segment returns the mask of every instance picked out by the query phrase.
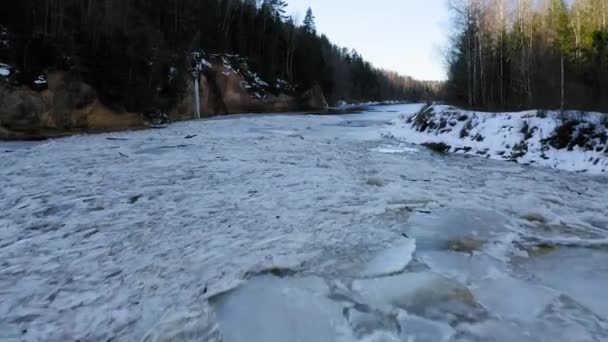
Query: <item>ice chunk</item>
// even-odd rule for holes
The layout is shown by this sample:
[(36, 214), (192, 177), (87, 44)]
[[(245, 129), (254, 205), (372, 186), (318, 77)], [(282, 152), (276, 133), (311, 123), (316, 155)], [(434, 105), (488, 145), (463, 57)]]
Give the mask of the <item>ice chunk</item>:
[(485, 254), (481, 253), (476, 253), (472, 255), (451, 251), (425, 251), (417, 254), (419, 259), (432, 269), (433, 271), (449, 278), (455, 279), (462, 283), (467, 284), (471, 282), (477, 282), (492, 277), (496, 274), (504, 271), (506, 267), (504, 263)]
[(416, 247), (416, 240), (412, 239), (404, 239), (402, 242), (386, 250), (375, 257), (368, 263), (362, 275), (366, 277), (388, 275), (400, 272), (404, 270), (412, 260)]
[(416, 314), (425, 312), (430, 308), (452, 301), (462, 302), (468, 304), (473, 304), (473, 297), (466, 287), (455, 281), (443, 277), (432, 272), (424, 271), (426, 272), (406, 273), (395, 276), (379, 278), (358, 280), (353, 283), (353, 289), (359, 293), (366, 302), (379, 307), (394, 306)]
[(512, 234), (507, 218), (499, 213), (494, 211), (479, 209), (462, 209), (452, 208), (435, 210), (432, 215), (414, 214), (407, 223), (407, 234), (416, 239), (419, 250), (454, 250), (453, 245), (458, 245), (456, 250), (466, 249), (478, 243), (482, 245), (490, 242), (503, 244), (505, 234)]
[(581, 248), (569, 248), (567, 249), (560, 249), (545, 256), (531, 259), (524, 266), (529, 272), (534, 274), (545, 285), (564, 293), (591, 310), (596, 314), (603, 317), (608, 317), (608, 298), (605, 294), (608, 281), (608, 253), (604, 251)]
[(449, 324), (429, 320), (403, 312), (399, 314), (399, 320), (402, 330), (401, 334), (403, 335), (402, 341), (426, 341), (430, 342), (441, 341), (449, 341), (455, 333), (455, 331)]
[(523, 321), (534, 321), (539, 315), (555, 298), (557, 294), (549, 289), (503, 274), (500, 276), (497, 274), (492, 277), (478, 283), (470, 288), (478, 302), (491, 312), (500, 317), (515, 319)]
[(529, 342), (538, 341), (538, 339), (532, 337), (529, 331), (525, 331), (521, 326), (515, 323), (491, 320), (476, 324), (468, 324), (466, 323), (459, 326), (460, 335), (463, 339), (458, 341), (484, 341), (507, 342), (517, 341), (520, 342)]
[(342, 308), (336, 303), (328, 299), (329, 288), (323, 280), (314, 277), (304, 278), (279, 278), (272, 276), (262, 276), (253, 279), (244, 286), (230, 293), (223, 295), (211, 302), (215, 307), (217, 317), (224, 342), (282, 342), (286, 341), (315, 342), (335, 341), (339, 339), (341, 330), (346, 330), (346, 321), (342, 315)]

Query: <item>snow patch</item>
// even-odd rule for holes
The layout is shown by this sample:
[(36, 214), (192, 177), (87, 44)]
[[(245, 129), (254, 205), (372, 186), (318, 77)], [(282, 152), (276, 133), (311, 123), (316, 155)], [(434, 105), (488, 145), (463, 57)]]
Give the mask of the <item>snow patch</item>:
[(254, 82), (259, 85), (264, 87), (268, 87), (269, 86), (268, 83), (264, 82), (257, 74), (254, 74)]
[(33, 82), (34, 84), (39, 85), (46, 85), (47, 83), (46, 76), (44, 75), (39, 75)]
[(10, 66), (6, 64), (0, 63), (0, 76), (5, 77), (7, 77), (11, 75), (11, 66)]
[(372, 151), (380, 153), (393, 154), (414, 153), (420, 152), (418, 150), (418, 149), (410, 147), (402, 146), (387, 146), (385, 147), (380, 147), (373, 149), (372, 150)]
[(450, 152), (475, 155), (487, 158), (513, 161), (571, 171), (587, 172), (598, 174), (608, 171), (608, 115), (599, 113), (559, 112), (530, 111), (514, 113), (485, 113), (462, 110), (447, 106), (431, 106), (423, 108), (419, 113), (405, 115), (393, 120), (384, 133), (384, 136), (415, 144), (446, 144)]

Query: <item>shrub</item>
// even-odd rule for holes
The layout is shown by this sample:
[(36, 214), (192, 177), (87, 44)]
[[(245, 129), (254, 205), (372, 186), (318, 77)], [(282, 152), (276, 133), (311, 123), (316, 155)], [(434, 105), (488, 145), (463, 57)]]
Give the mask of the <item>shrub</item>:
[(471, 119), (464, 125), (464, 126), (460, 132), (460, 138), (463, 139), (466, 137), (468, 137), (470, 134), (470, 130), (473, 128)]
[(569, 146), (572, 140), (575, 128), (579, 123), (573, 120), (572, 121), (568, 121), (561, 125), (557, 127), (553, 135), (544, 141), (549, 143), (553, 147), (557, 149), (563, 149)]
[(429, 129), (433, 129), (437, 126), (433, 121), (433, 117), (434, 111), (432, 106), (426, 105), (414, 116), (413, 121), (414, 121), (413, 126), (417, 128), (418, 131), (423, 132)]
[(528, 140), (532, 138), (535, 130), (537, 128), (530, 129), (529, 123), (526, 120), (520, 132), (524, 135), (524, 140)]
[(425, 143), (421, 145), (424, 146), (433, 151), (440, 154), (444, 154), (448, 153), (451, 148), (452, 147), (444, 143), (440, 143), (428, 142), (430, 143)]
[(542, 118), (546, 118), (547, 116), (547, 111), (545, 110), (538, 110), (537, 113), (537, 117)]
[(608, 140), (608, 133), (605, 131), (601, 131), (603, 132), (598, 133), (596, 137), (599, 139), (601, 144), (606, 144)]
[(517, 159), (522, 157), (525, 156), (528, 151), (528, 146), (525, 141), (523, 141), (518, 144), (514, 146), (511, 155), (511, 159)]

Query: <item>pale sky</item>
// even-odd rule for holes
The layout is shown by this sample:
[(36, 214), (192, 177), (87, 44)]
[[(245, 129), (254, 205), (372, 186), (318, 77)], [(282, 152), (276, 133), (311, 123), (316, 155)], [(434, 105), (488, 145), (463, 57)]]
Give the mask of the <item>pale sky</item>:
[(449, 21), (447, 0), (287, 0), (289, 7), (286, 13), (303, 20), (306, 10), (310, 5), (316, 18), (317, 32), (326, 34), (333, 43), (356, 50), (375, 66), (396, 71), (404, 75), (409, 75), (421, 80), (446, 80), (443, 53), (447, 43), (447, 35), (449, 31)]

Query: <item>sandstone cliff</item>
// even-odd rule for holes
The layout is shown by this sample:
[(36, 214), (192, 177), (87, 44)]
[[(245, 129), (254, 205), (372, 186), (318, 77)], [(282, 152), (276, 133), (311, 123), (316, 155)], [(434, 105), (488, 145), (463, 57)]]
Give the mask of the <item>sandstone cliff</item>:
[[(282, 112), (305, 110), (326, 110), (328, 106), (320, 86), (316, 86), (299, 94), (289, 83), (279, 80), (274, 81), (274, 87), (263, 81), (254, 73), (250, 71), (244, 59), (237, 56), (215, 55), (208, 61), (203, 61), (207, 66), (201, 74), (200, 81), (201, 116), (207, 116), (242, 113)], [(194, 98), (193, 82), (189, 82), (186, 94), (178, 106), (171, 111), (170, 117), (175, 120), (192, 118)]]
[[(152, 124), (144, 113), (136, 113), (110, 108), (100, 102), (93, 88), (80, 80), (71, 79), (61, 72), (48, 73), (45, 90), (33, 90), (27, 87), (11, 87), (0, 79), (0, 139), (38, 139), (84, 132), (98, 132), (146, 128)], [(327, 104), (320, 87), (316, 86), (307, 91), (299, 93), (285, 82), (277, 80), (274, 91), (268, 91), (271, 86), (249, 71), (243, 59), (225, 57), (217, 54), (200, 77), (200, 89), (201, 113), (203, 117), (239, 113), (281, 112), (305, 110), (326, 110)], [(194, 82), (190, 80), (182, 99), (167, 113), (171, 121), (192, 119), (194, 115)], [(243, 66), (233, 65), (240, 62)]]

